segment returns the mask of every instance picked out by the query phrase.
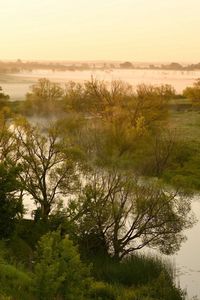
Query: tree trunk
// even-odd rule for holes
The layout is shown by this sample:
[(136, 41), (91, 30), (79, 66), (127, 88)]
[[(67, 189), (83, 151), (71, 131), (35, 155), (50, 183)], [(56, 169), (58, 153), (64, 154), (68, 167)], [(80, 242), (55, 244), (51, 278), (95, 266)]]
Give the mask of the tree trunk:
[(51, 206), (50, 204), (45, 202), (46, 203), (41, 204), (41, 216), (42, 220), (47, 220), (50, 212), (51, 210)]

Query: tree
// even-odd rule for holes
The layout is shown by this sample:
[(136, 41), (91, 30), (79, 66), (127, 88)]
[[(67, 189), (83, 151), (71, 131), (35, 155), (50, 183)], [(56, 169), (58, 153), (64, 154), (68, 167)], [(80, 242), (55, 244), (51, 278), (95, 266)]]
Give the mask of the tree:
[(8, 162), (4, 161), (3, 163), (0, 163), (0, 238), (7, 238), (13, 233), (15, 222), (23, 216), (24, 209), (23, 208), (20, 182), (17, 179), (20, 172), (19, 167), (11, 166)]
[(2, 111), (0, 117), (0, 238), (8, 238), (13, 232), (14, 227), (16, 220), (22, 217), (24, 211), (22, 201), (22, 194), (21, 192), (22, 188), (20, 182), (18, 181), (18, 177), (21, 171), (21, 170), (17, 162), (18, 160), (16, 149), (16, 143), (13, 132), (8, 121), (6, 119)]
[(14, 133), (10, 122), (5, 116), (4, 112), (1, 112), (0, 115), (0, 162), (3, 162), (5, 159), (8, 163), (9, 162), (12, 164), (16, 164), (18, 160), (18, 158), (16, 148), (16, 141)]
[(75, 188), (77, 180), (76, 167), (70, 155), (70, 145), (64, 149), (62, 144), (64, 143), (62, 139), (59, 138), (59, 130), (57, 126), (52, 125), (42, 130), (41, 128), (32, 126), (26, 122), (17, 124), (15, 129), (17, 144), (18, 142), (18, 152), (20, 157), (19, 161), (21, 165), (22, 171), (20, 174), (20, 179), (24, 190), (30, 194), (37, 205), (39, 205), (39, 211), (42, 219), (46, 220), (52, 209), (52, 207), (67, 195)]
[(175, 93), (173, 87), (166, 85), (156, 87), (148, 85), (140, 85), (134, 90), (132, 86), (121, 81), (114, 81), (108, 83), (91, 78), (91, 80), (81, 84), (71, 83), (66, 87), (65, 104), (68, 111), (71, 110), (82, 114), (85, 118), (85, 123), (80, 136), (81, 147), (85, 153), (89, 153), (90, 160), (96, 156), (96, 161), (100, 162), (104, 162), (117, 164), (122, 161), (125, 162), (133, 158), (140, 142), (143, 141), (146, 136), (153, 135), (161, 128), (166, 125), (168, 106), (168, 101)]
[(150, 127), (158, 125), (158, 122), (166, 119), (168, 110), (168, 103), (170, 99), (174, 97), (175, 93), (174, 88), (170, 85), (153, 86), (153, 85), (141, 84), (137, 86), (135, 96), (131, 100), (130, 108), (132, 113), (132, 123), (135, 124), (138, 118), (142, 116), (144, 119), (146, 126)]
[(62, 88), (58, 83), (54, 83), (49, 80), (45, 78), (41, 78), (36, 84), (32, 86), (31, 90), (32, 91), (27, 94), (27, 97), (25, 103), (25, 108), (28, 114), (31, 111), (38, 114), (55, 113), (57, 109), (58, 103), (62, 98), (64, 92)]
[(199, 103), (200, 99), (200, 79), (197, 79), (194, 83), (192, 87), (186, 87), (183, 92), (183, 96), (184, 96), (189, 99), (193, 101), (197, 104)]
[(162, 177), (167, 170), (172, 166), (174, 167), (174, 165), (178, 166), (178, 161), (176, 161), (176, 156), (180, 151), (179, 146), (180, 142), (177, 139), (177, 134), (176, 130), (165, 129), (161, 129), (156, 132), (152, 135), (148, 136), (144, 139), (143, 143), (138, 142), (138, 150), (137, 148), (138, 156), (136, 153), (136, 164), (135, 168), (139, 171), (141, 175), (147, 176), (151, 176)]
[(82, 84), (80, 83), (70, 82), (66, 84), (65, 93), (65, 97), (64, 97), (67, 109), (71, 108), (73, 110), (84, 113), (93, 117), (109, 117), (112, 111), (116, 106), (125, 101), (130, 94), (132, 87), (128, 84), (121, 81), (113, 81), (109, 83), (102, 80), (98, 80), (93, 77), (90, 78), (92, 79)]
[(62, 238), (59, 232), (51, 232), (42, 237), (39, 242), (37, 251), (35, 269), (35, 282), (36, 292), (38, 296), (38, 299), (47, 300), (60, 298), (58, 299), (67, 299), (71, 300), (82, 299), (89, 299), (85, 297), (89, 291), (90, 278), (89, 277), (89, 269), (81, 262), (80, 257), (77, 250), (73, 245), (71, 241), (66, 237)]
[(60, 100), (63, 94), (63, 91), (59, 84), (51, 82), (51, 81), (45, 78), (40, 78), (42, 79), (39, 79), (38, 83), (32, 86), (32, 89), (30, 95), (31, 96), (38, 98), (41, 100), (47, 101), (47, 102)]
[(0, 108), (4, 107), (7, 103), (10, 97), (8, 96), (10, 95), (6, 95), (3, 91), (2, 87), (0, 87)]
[(133, 69), (134, 67), (132, 63), (130, 62), (123, 62), (125, 63), (121, 63), (120, 66), (121, 69)]
[(90, 241), (89, 250), (93, 248), (93, 240), (89, 237), (96, 237), (98, 248), (102, 250), (116, 259), (120, 259), (129, 254), (146, 246), (158, 248), (162, 252), (166, 254), (171, 254), (178, 250), (181, 243), (185, 238), (182, 232), (184, 228), (189, 228), (193, 223), (193, 219), (190, 213), (190, 202), (187, 198), (179, 196), (177, 192), (168, 190), (156, 181), (148, 182), (136, 179), (129, 174), (120, 174), (119, 172), (111, 171), (107, 172), (97, 171), (89, 179), (80, 197), (76, 208), (79, 213), (76, 223), (77, 227), (77, 233), (80, 238), (80, 242), (88, 246), (87, 241)]

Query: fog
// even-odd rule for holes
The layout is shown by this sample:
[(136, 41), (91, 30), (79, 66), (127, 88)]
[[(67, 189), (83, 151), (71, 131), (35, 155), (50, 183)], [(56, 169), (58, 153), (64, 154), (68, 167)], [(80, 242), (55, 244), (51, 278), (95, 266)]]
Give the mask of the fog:
[[(100, 80), (104, 80), (108, 81), (115, 80), (120, 80), (125, 81), (135, 86), (138, 84), (142, 83), (159, 85), (162, 84), (170, 84), (176, 89), (177, 93), (181, 93), (183, 89), (187, 86), (192, 85), (195, 80), (200, 77), (200, 71), (174, 71), (152, 70), (118, 70), (108, 70), (107, 71), (95, 70), (91, 72), (91, 70), (83, 71), (74, 71), (56, 72), (44, 70), (39, 70), (31, 72), (22, 72), (18, 74), (14, 74), (10, 76), (11, 80), (3, 83), (0, 79), (0, 85), (4, 88), (5, 93), (9, 94), (12, 100), (23, 100), (31, 85), (37, 81), (40, 77), (45, 77), (55, 82), (58, 82), (64, 85), (67, 81), (71, 81), (82, 82), (85, 80), (89, 80), (92, 76)], [(16, 79), (16, 84), (15, 82), (12, 78)]]

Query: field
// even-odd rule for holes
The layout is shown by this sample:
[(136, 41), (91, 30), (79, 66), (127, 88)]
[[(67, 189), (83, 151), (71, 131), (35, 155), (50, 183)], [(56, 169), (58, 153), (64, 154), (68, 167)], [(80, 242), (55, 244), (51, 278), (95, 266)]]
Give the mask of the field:
[(169, 124), (170, 128), (176, 129), (177, 133), (177, 136), (180, 136), (187, 140), (194, 141), (198, 139), (200, 135), (200, 107), (198, 106), (192, 105), (190, 101), (187, 99), (175, 99), (170, 102), (170, 108), (169, 113), (170, 119)]

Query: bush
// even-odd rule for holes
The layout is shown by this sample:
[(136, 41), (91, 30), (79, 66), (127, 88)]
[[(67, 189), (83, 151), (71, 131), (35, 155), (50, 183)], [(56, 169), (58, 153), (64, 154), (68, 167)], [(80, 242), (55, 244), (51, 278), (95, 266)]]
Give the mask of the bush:
[(192, 87), (186, 87), (183, 92), (183, 95), (184, 97), (189, 99), (199, 104), (200, 98), (200, 79), (197, 79), (194, 83)]
[(76, 248), (70, 240), (66, 237), (63, 239), (58, 231), (56, 232), (52, 232), (47, 234), (42, 237), (39, 243), (37, 253), (35, 269), (35, 289), (38, 299), (45, 300), (55, 299), (55, 297), (59, 297), (59, 299), (66, 299), (70, 300), (83, 299), (89, 299), (85, 297), (89, 291), (90, 280), (89, 275), (89, 271), (87, 267), (81, 262), (80, 257)]

